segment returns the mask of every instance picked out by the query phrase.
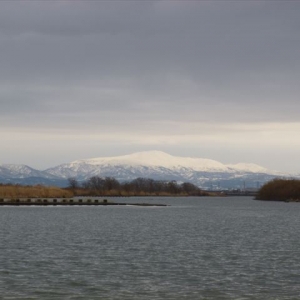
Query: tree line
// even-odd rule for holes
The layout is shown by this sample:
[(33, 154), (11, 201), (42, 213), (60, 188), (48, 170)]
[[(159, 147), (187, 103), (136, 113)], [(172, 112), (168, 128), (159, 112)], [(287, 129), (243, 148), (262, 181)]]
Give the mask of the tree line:
[(175, 181), (161, 181), (148, 178), (138, 178), (128, 182), (120, 182), (116, 179), (112, 177), (104, 177), (94, 176), (83, 182), (79, 182), (76, 178), (69, 178), (68, 180), (69, 184), (68, 189), (72, 191), (76, 195), (115, 196), (166, 196), (170, 195), (183, 196), (204, 196), (208, 194), (192, 183), (186, 182), (180, 184)]
[(260, 200), (264, 200), (287, 201), (300, 201), (300, 180), (292, 179), (275, 179), (271, 181), (262, 186), (258, 192), (256, 199)]

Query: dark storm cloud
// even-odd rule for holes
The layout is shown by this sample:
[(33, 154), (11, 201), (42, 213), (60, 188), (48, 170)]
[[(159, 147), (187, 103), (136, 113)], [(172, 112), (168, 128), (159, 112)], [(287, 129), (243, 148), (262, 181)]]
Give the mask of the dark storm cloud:
[(84, 1), (26, 1), (0, 2), (0, 83), (1, 123), (6, 126), (12, 123), (27, 126), (38, 124), (49, 128), (57, 126), (77, 126), (79, 117), (87, 122), (93, 119), (97, 124), (116, 129), (116, 116), (122, 119), (117, 125), (134, 130), (137, 122), (146, 128), (151, 121), (198, 122), (266, 122), (298, 121), (299, 102), (300, 40), (299, 2), (229, 1)]

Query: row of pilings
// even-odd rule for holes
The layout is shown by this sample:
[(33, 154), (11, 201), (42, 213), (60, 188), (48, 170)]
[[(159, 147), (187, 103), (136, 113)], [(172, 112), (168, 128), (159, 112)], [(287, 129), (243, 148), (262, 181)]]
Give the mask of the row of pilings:
[(140, 206), (170, 206), (165, 204), (143, 203), (129, 203), (109, 201), (106, 199), (86, 199), (68, 198), (70, 199), (64, 198), (55, 198), (51, 199), (41, 198), (26, 198), (28, 199), (20, 198), (8, 199), (0, 198), (0, 206), (73, 206), (99, 206), (120, 205), (125, 206), (123, 205)]

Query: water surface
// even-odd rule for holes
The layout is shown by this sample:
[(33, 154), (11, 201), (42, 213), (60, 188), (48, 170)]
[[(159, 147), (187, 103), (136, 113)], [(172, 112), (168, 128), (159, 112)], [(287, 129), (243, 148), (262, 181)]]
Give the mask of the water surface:
[(298, 299), (300, 294), (300, 241), (299, 237), (300, 219), (300, 203), (262, 202), (253, 200), (249, 197), (210, 198), (194, 198), (115, 198), (115, 201), (168, 203), (170, 207), (102, 206), (92, 207), (0, 207), (0, 299)]

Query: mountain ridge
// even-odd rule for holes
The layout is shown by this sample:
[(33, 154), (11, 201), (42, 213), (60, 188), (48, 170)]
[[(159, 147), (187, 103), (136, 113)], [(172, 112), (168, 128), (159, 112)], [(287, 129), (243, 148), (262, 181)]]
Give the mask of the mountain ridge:
[(86, 159), (77, 160), (70, 163), (71, 164), (75, 164), (84, 163), (92, 165), (102, 165), (103, 163), (107, 163), (117, 165), (122, 165), (126, 164), (131, 165), (157, 166), (161, 167), (172, 168), (187, 167), (192, 168), (198, 171), (230, 171), (231, 169), (249, 172), (258, 172), (263, 173), (265, 172), (275, 174), (279, 174), (279, 172), (267, 169), (263, 167), (256, 164), (250, 163), (224, 164), (218, 161), (210, 159), (190, 157), (174, 156), (164, 152), (155, 150), (151, 151), (137, 152), (132, 154), (119, 156), (107, 157), (102, 157)]
[(69, 163), (62, 164), (40, 171), (32, 168), (26, 165), (11, 165), (13, 164), (0, 165), (0, 182), (12, 182), (23, 183), (27, 181), (39, 182), (39, 177), (44, 185), (48, 183), (61, 186), (67, 184), (67, 179), (73, 177), (81, 181), (87, 180), (91, 177), (95, 176), (106, 177), (114, 177), (118, 180), (123, 181), (129, 181), (139, 177), (145, 177), (160, 180), (175, 180), (179, 182), (189, 181), (203, 188), (223, 187), (226, 188), (239, 188), (247, 182), (252, 187), (257, 187), (258, 183), (261, 184), (276, 177), (291, 176), (290, 174), (286, 174), (270, 170), (256, 164), (249, 163), (229, 164), (224, 164), (218, 161), (210, 159), (190, 157), (173, 156), (164, 152), (155, 150), (151, 151), (138, 152), (126, 155), (107, 157), (100, 157), (76, 160)]

